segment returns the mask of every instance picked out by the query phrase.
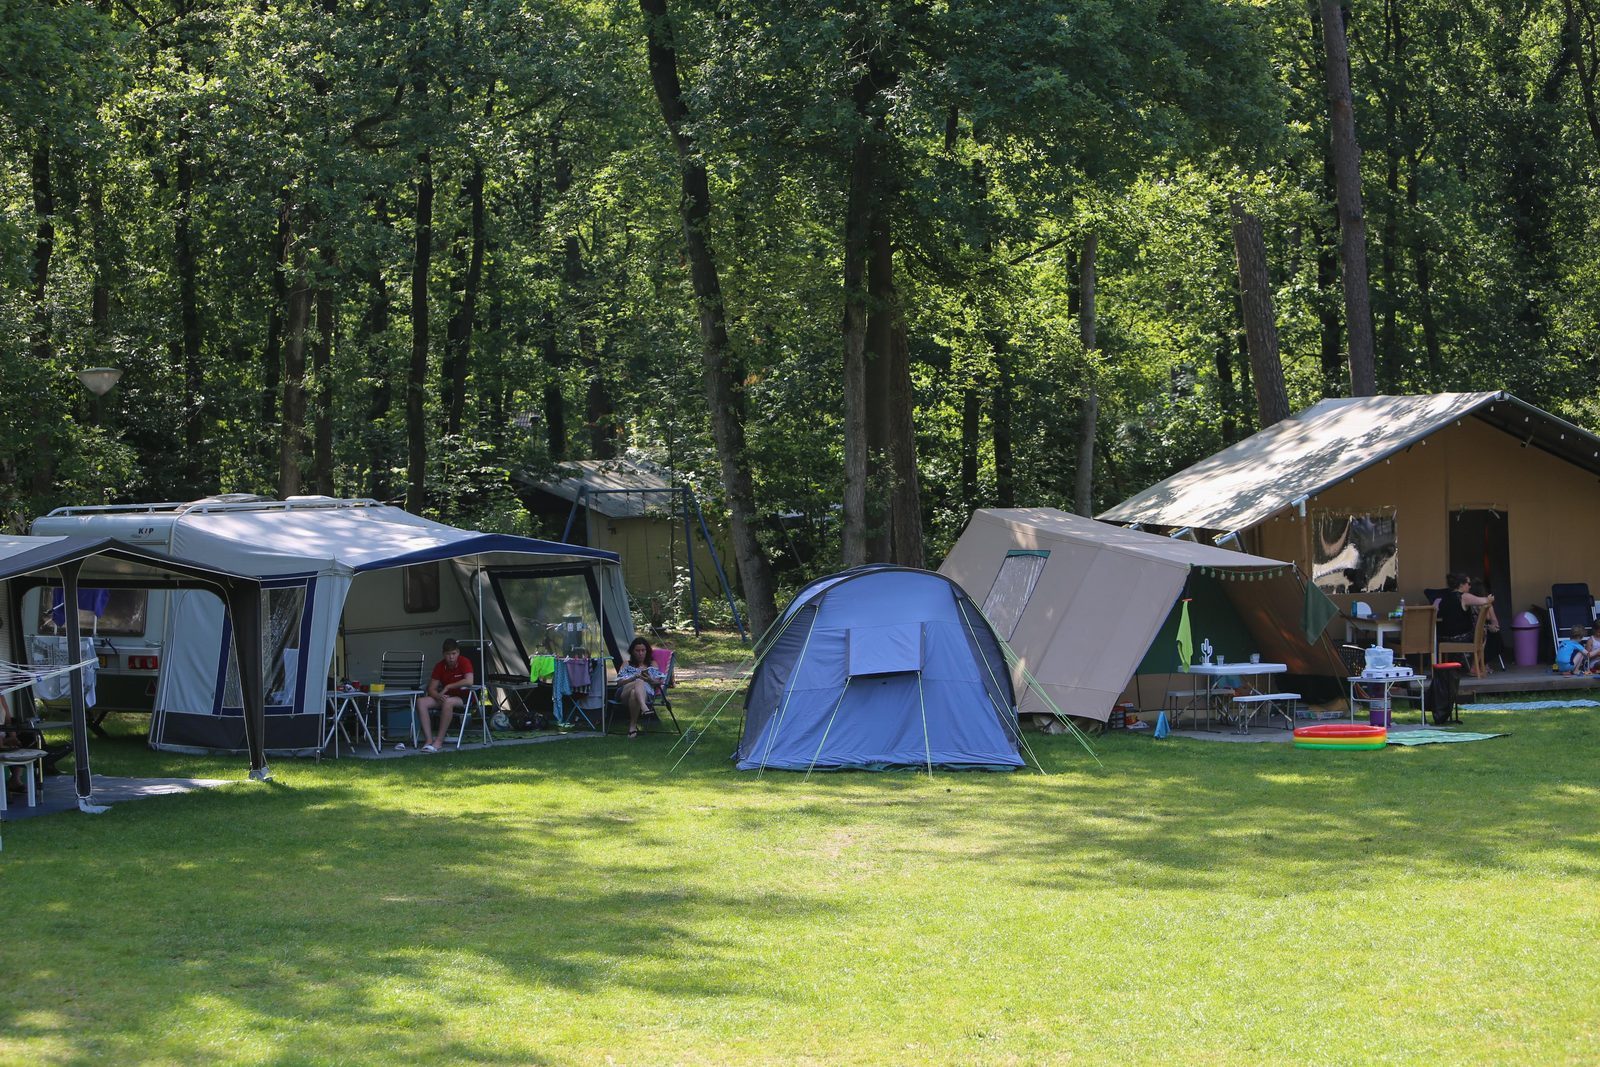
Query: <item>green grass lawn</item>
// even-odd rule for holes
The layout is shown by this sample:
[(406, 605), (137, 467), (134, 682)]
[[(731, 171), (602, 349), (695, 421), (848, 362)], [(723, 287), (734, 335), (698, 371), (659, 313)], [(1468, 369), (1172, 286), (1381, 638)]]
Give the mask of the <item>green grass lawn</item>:
[[(0, 940), (0, 1062), (153, 1062), (824, 1063), (1245, 1062), (1595, 1062), (1600, 1059), (1600, 717), (1592, 711), (1472, 713), (1468, 725), (1512, 734), (1486, 743), (1338, 754), (1119, 735), (1098, 739), (1099, 767), (1068, 738), (1030, 738), (1050, 773), (764, 775), (732, 771), (733, 722), (720, 722), (674, 775), (667, 738), (580, 740), (380, 763), (277, 761), (275, 781), (126, 804), (99, 818), (71, 814), (7, 824), (0, 868), (7, 932)], [(243, 777), (239, 761), (167, 756), (128, 740), (97, 745), (99, 771)]]

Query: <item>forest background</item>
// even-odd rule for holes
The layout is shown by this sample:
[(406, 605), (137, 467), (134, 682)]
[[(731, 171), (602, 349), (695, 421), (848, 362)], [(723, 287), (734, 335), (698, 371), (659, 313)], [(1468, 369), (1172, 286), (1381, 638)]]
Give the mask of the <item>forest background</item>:
[[(997, 0), (982, 4), (800, 0), (0, 0), (0, 507), (9, 530), (59, 504), (188, 499), (220, 492), (375, 496), (455, 524), (533, 533), (518, 485), (564, 459), (634, 454), (663, 463), (729, 516), (744, 593), (759, 630), (782, 591), (848, 562), (937, 562), (975, 506), (1052, 505), (1091, 513), (1325, 395), (1503, 388), (1587, 426), (1599, 425), (1600, 231), (1597, 0)], [(121, 384), (97, 401), (73, 376), (90, 365), (121, 368)]]

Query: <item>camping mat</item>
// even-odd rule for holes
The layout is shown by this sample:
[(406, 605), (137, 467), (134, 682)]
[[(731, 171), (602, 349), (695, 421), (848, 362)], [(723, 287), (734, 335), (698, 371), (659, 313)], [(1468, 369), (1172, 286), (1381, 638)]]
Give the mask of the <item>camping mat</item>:
[(1426, 729), (1419, 729), (1401, 733), (1389, 732), (1387, 744), (1409, 746), (1428, 744), (1477, 741), (1506, 736), (1501, 733), (1484, 733), (1454, 732)]
[(1585, 707), (1600, 707), (1600, 702), (1588, 700), (1553, 701), (1537, 701), (1490, 703), (1475, 703), (1464, 706), (1470, 710), (1538, 710)]

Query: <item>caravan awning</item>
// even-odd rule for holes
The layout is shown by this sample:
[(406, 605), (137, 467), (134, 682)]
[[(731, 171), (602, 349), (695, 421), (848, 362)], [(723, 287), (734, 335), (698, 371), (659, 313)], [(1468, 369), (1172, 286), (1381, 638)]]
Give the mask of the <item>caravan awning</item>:
[(1235, 531), (1250, 528), (1286, 508), (1400, 452), (1458, 420), (1472, 416), (1527, 443), (1600, 475), (1600, 437), (1500, 391), (1410, 396), (1380, 396), (1326, 400), (1225, 449), (1135, 495), (1099, 516), (1105, 522), (1216, 531)]

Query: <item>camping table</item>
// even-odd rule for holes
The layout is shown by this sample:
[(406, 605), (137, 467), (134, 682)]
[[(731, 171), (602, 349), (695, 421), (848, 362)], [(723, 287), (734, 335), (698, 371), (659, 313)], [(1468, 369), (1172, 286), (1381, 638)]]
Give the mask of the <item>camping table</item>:
[(379, 751), (379, 742), (366, 721), (366, 713), (370, 710), (369, 693), (363, 690), (331, 690), (325, 692), (325, 698), (333, 713), (327, 736), (323, 740), (322, 747), (326, 748), (331, 742), (334, 747), (334, 757), (338, 757), (338, 736), (346, 714), (352, 714), (371, 745), (375, 756)]
[[(1288, 672), (1288, 664), (1280, 663), (1254, 662), (1245, 661), (1237, 663), (1218, 663), (1194, 665), (1189, 668), (1189, 673), (1197, 678), (1202, 677), (1206, 678), (1206, 688), (1203, 696), (1207, 710), (1207, 722), (1209, 726), (1211, 708), (1213, 704), (1215, 679), (1229, 675), (1243, 677), (1266, 676)], [(1202, 695), (1197, 684), (1195, 694), (1198, 700)]]
[(1384, 634), (1400, 634), (1402, 626), (1401, 619), (1378, 616), (1364, 617), (1346, 616), (1346, 640), (1353, 643), (1354, 631), (1358, 630), (1375, 633), (1378, 647), (1384, 648)]
[(383, 705), (386, 700), (397, 698), (407, 698), (411, 706), (411, 715), (415, 717), (415, 702), (417, 698), (427, 694), (425, 689), (397, 689), (387, 688), (381, 692), (370, 692), (366, 694), (371, 700), (376, 713), (376, 740), (380, 749), (384, 741), (384, 726)]
[[(1351, 722), (1355, 722), (1355, 711), (1358, 702), (1368, 707), (1369, 711), (1375, 703), (1381, 702), (1390, 709), (1391, 721), (1393, 714), (1391, 688), (1401, 684), (1408, 686), (1415, 681), (1421, 682), (1421, 688), (1415, 695), (1408, 693), (1404, 695), (1405, 699), (1416, 699), (1422, 724), (1427, 725), (1426, 697), (1429, 678), (1425, 675), (1412, 674), (1407, 676), (1388, 678), (1372, 678), (1359, 675), (1348, 677)], [(1381, 697), (1356, 697), (1356, 685), (1382, 688)]]

